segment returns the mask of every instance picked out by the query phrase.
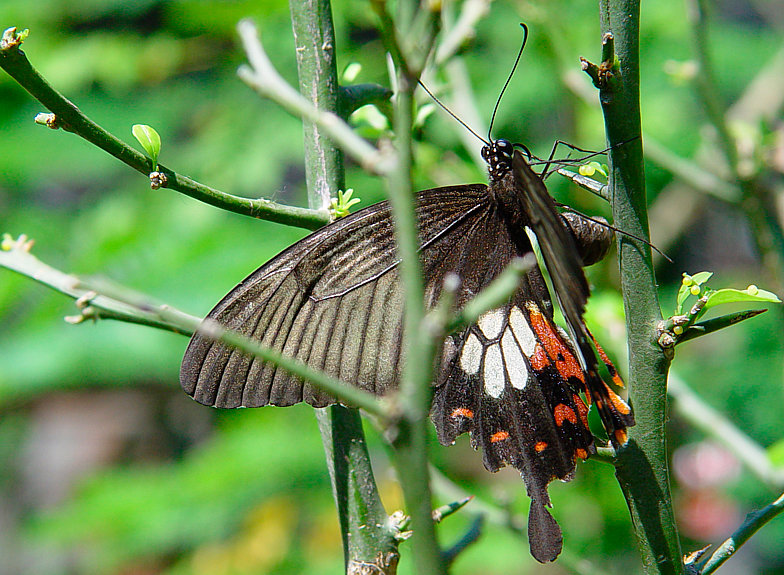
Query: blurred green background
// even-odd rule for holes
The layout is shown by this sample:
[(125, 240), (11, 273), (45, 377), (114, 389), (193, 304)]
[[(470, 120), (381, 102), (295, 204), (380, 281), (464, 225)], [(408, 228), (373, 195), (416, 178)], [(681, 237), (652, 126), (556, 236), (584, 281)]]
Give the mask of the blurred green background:
[[(70, 326), (61, 317), (75, 314), (73, 301), (6, 270), (0, 272), (0, 574), (184, 574), (335, 573), (342, 569), (341, 544), (319, 436), (310, 407), (221, 412), (198, 405), (180, 391), (176, 376), (187, 338), (146, 328), (108, 322)], [(45, 77), (96, 122), (132, 145), (131, 125), (152, 124), (163, 137), (161, 163), (227, 192), (306, 206), (300, 122), (256, 96), (234, 74), (244, 59), (234, 29), (239, 18), (254, 17), (273, 63), (295, 85), (296, 69), (287, 3), (280, 1), (40, 0), (33, 2), (0, 1), (0, 26), (31, 29), (23, 50)], [(103, 276), (194, 314), (203, 315), (242, 278), (305, 232), (226, 213), (166, 189), (151, 191), (147, 179), (73, 135), (32, 124), (42, 106), (0, 72), (0, 232), (30, 235), (37, 257), (67, 272)], [(600, 58), (597, 3), (574, 0), (495, 2), (460, 55), (485, 123), (521, 43), (519, 20), (531, 26), (531, 37), (521, 65), (501, 105), (493, 136), (526, 143), (536, 154), (546, 155), (556, 138), (591, 149), (604, 148), (602, 120), (589, 79), (579, 71), (578, 57)], [(778, 310), (711, 337), (679, 347), (673, 369), (706, 399), (783, 463), (782, 311)], [(716, 271), (715, 287), (744, 287), (751, 282), (781, 294), (781, 278), (760, 263), (748, 224), (735, 206), (691, 191), (657, 163), (647, 164), (654, 241), (675, 260), (658, 268), (665, 316), (670, 314), (682, 271)], [(642, 38), (642, 110), (646, 138), (685, 158), (699, 157), (703, 169), (720, 172), (691, 76), (692, 43), (683, 1), (644, 2)], [(777, 493), (674, 412), (667, 428), (675, 462), (674, 487), (685, 552), (724, 539), (748, 511), (771, 501)], [(609, 465), (588, 461), (570, 484), (551, 485), (554, 513), (564, 529), (566, 552), (586, 559), (607, 573), (637, 572), (638, 560), (626, 507)], [(728, 105), (738, 100), (781, 48), (784, 11), (780, 2), (723, 0), (713, 7), (710, 50), (715, 59), (716, 96)], [(416, 149), (417, 187), (486, 181), (461, 142), (461, 127), (437, 111), (422, 124)], [(529, 503), (518, 475), (511, 469), (489, 475), (464, 436), (454, 448), (433, 447), (435, 465), (466, 491), (524, 516)], [(356, 81), (389, 84), (384, 51), (368, 4), (357, 0), (334, 2), (339, 70), (356, 61), (363, 67)], [(541, 567), (530, 558), (525, 540), (490, 521), (482, 537), (454, 565), (455, 574), (569, 573), (566, 562)], [(625, 346), (616, 262), (610, 259), (588, 271), (595, 288), (589, 323), (623, 369)], [(726, 573), (784, 573), (784, 520), (766, 526), (726, 567)], [(781, 188), (780, 108), (748, 127), (774, 188)], [(368, 425), (375, 467), (388, 512), (401, 507), (399, 492), (378, 435)], [(555, 176), (547, 182), (557, 199), (593, 214), (607, 214), (605, 204)], [(366, 206), (384, 197), (384, 183), (348, 165), (347, 182)], [(439, 527), (444, 542), (455, 541), (471, 522), (471, 506)], [(405, 543), (401, 573), (408, 572)]]

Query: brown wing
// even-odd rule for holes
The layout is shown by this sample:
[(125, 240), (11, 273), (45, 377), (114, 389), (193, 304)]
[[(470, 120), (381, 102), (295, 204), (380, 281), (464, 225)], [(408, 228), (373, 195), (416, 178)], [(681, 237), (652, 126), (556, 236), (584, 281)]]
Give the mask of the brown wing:
[[(398, 274), (393, 222), (387, 202), (382, 202), (330, 224), (300, 241), (254, 272), (233, 290), (207, 316), (266, 345), (373, 393), (382, 394), (396, 385), (402, 363), (403, 297)], [(333, 402), (332, 398), (277, 367), (197, 334), (193, 337), (184, 356), (180, 376), (182, 387), (200, 403), (222, 407), (288, 405), (303, 401), (319, 407)], [(466, 265), (458, 254), (483, 234), (490, 218), (487, 185), (475, 185), (431, 189), (419, 193), (416, 200), (428, 301), (437, 301), (445, 275)]]

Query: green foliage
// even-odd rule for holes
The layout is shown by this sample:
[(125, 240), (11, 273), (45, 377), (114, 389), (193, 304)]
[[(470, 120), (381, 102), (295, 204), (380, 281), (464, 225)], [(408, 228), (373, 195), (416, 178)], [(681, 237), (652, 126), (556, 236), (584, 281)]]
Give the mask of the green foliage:
[[(186, 339), (137, 326), (105, 323), (72, 327), (59, 319), (75, 312), (72, 301), (0, 269), (0, 479), (0, 498), (12, 508), (0, 536), (0, 550), (7, 573), (115, 573), (139, 570), (174, 573), (321, 573), (341, 570), (340, 544), (317, 432), (308, 407), (208, 414), (179, 391), (177, 371)], [(23, 49), (51, 83), (99, 123), (123, 139), (140, 117), (167, 135), (166, 164), (198, 180), (235, 194), (305, 205), (300, 122), (258, 98), (234, 74), (243, 59), (233, 28), (241, 17), (255, 17), (272, 60), (288, 80), (297, 84), (287, 2), (148, 0), (141, 2), (6, 2), (0, 25), (31, 29)], [(248, 273), (305, 234), (301, 231), (222, 212), (164, 189), (153, 193), (144, 178), (64, 130), (46, 130), (32, 124), (41, 107), (0, 73), (0, 214), (1, 232), (34, 237), (40, 258), (73, 273), (106, 276), (192, 313), (203, 314)], [(596, 22), (596, 4), (568, 0), (496, 4), (461, 53), (483, 123), (487, 121), (519, 46), (517, 21), (527, 21), (532, 33), (521, 66), (500, 106), (493, 133), (523, 143), (545, 158), (556, 138), (599, 150), (605, 146), (598, 109), (575, 97), (561, 78), (591, 90), (589, 78), (576, 79), (579, 55), (597, 60), (599, 41)], [(676, 365), (684, 378), (781, 462), (782, 351), (780, 318), (772, 313), (678, 349)], [(126, 438), (110, 441), (99, 427), (90, 435), (110, 452), (94, 465), (82, 468), (57, 501), (35, 500), (25, 477), (46, 476), (54, 467), (30, 468), (30, 457), (43, 450), (42, 431), (59, 420), (44, 417), (60, 399), (99, 396), (119, 390), (135, 390), (151, 404), (149, 426), (135, 431), (157, 456), (134, 453)], [(686, 158), (698, 148), (702, 117), (695, 107), (688, 75), (667, 72), (691, 57), (682, 2), (644, 3), (643, 92), (645, 133)], [(608, 465), (582, 463), (574, 482), (553, 490), (554, 511), (568, 535), (567, 548), (616, 573), (637, 562), (626, 510)], [(483, 171), (461, 144), (464, 130), (423, 97), (419, 106), (416, 175), (418, 188), (486, 180)], [(723, 100), (735, 101), (781, 42), (775, 26), (751, 19), (737, 22), (729, 12), (716, 20), (713, 39)], [(368, 5), (360, 0), (335, 1), (338, 65), (359, 64), (355, 81), (388, 84), (384, 50)], [(450, 450), (432, 446), (439, 465), (480, 500), (502, 498), (516, 514), (526, 514), (526, 498), (517, 473), (487, 474), (464, 436)], [(523, 538), (491, 521), (484, 536), (455, 563), (455, 573), (533, 572)], [(591, 327), (616, 359), (625, 347), (614, 261), (592, 268)], [(727, 250), (744, 236), (733, 235), (699, 253), (727, 281), (774, 283), (747, 254)], [(589, 214), (607, 213), (605, 204), (555, 176), (546, 181), (558, 199)], [(729, 487), (739, 514), (769, 500), (769, 492), (747, 474)], [(351, 165), (346, 180), (368, 206), (383, 197), (383, 184)], [(760, 533), (760, 574), (781, 570), (780, 532)], [(472, 502), (439, 527), (445, 541), (457, 540), (479, 504)], [(389, 127), (373, 108), (355, 116), (366, 137), (384, 137)], [(769, 293), (717, 289), (710, 305), (732, 301), (775, 301)], [(672, 178), (668, 172), (649, 165), (649, 196), (654, 200)], [(663, 267), (662, 285), (683, 314), (679, 277)], [(674, 448), (703, 438), (676, 420), (670, 442)], [(75, 460), (88, 448), (61, 431), (60, 454)], [(381, 485), (388, 511), (401, 506), (392, 480)], [(438, 71), (430, 87), (449, 96), (446, 75)], [(685, 241), (666, 250), (693, 258)], [(695, 546), (706, 543), (704, 534), (687, 531)], [(668, 212), (652, 228), (675, 218)], [(378, 448), (378, 468), (384, 470), (384, 457)], [(265, 554), (263, 547), (281, 549), (277, 555)], [(156, 149), (146, 151), (157, 162)]]
[(152, 160), (152, 170), (157, 170), (157, 162), (161, 147), (161, 140), (160, 136), (155, 129), (148, 125), (136, 124), (132, 126), (132, 134), (142, 146)]
[(338, 190), (338, 194), (337, 198), (332, 198), (330, 204), (330, 211), (334, 218), (341, 218), (346, 216), (350, 213), (350, 209), (352, 206), (361, 202), (360, 198), (352, 198), (353, 189), (349, 189), (344, 192), (343, 190)]

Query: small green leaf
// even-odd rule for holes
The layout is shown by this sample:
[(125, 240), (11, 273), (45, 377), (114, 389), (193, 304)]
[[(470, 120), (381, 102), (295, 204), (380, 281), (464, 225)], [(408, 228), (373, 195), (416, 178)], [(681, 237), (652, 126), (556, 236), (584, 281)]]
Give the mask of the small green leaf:
[(683, 305), (689, 296), (691, 284), (685, 284), (685, 283), (681, 285), (678, 293), (676, 301), (676, 309), (674, 315), (683, 315)]
[(698, 285), (701, 285), (705, 283), (713, 276), (713, 272), (709, 272), (705, 271), (706, 272), (699, 272), (690, 276), (693, 282)]
[(597, 173), (601, 174), (606, 179), (608, 170), (606, 165), (601, 164), (596, 161), (591, 161), (586, 164), (580, 165), (578, 169), (579, 174), (587, 177), (591, 177)]
[(706, 303), (704, 309), (708, 309), (723, 304), (741, 302), (763, 302), (778, 303), (781, 301), (776, 295), (771, 292), (757, 288), (756, 286), (751, 286), (745, 290), (740, 290), (728, 288), (720, 289), (715, 291), (710, 294)]
[(578, 169), (578, 173), (583, 176), (589, 177), (593, 176), (596, 171), (595, 167), (590, 164), (586, 164), (584, 165), (580, 165)]
[(338, 198), (331, 198), (330, 209), (334, 218), (337, 219), (347, 216), (351, 207), (361, 201), (359, 198), (351, 198), (354, 189), (349, 189), (345, 191), (339, 190), (338, 193)]
[(712, 272), (701, 272), (691, 275), (684, 272), (681, 286), (676, 299), (676, 306), (675, 315), (679, 315), (683, 314), (683, 306), (690, 295), (696, 296), (700, 294), (701, 290), (700, 286), (709, 280), (713, 274)]
[(155, 129), (147, 125), (137, 124), (132, 127), (132, 134), (142, 146), (152, 160), (153, 165), (152, 168), (153, 172), (157, 167), (157, 161), (161, 146), (161, 140), (159, 135)]

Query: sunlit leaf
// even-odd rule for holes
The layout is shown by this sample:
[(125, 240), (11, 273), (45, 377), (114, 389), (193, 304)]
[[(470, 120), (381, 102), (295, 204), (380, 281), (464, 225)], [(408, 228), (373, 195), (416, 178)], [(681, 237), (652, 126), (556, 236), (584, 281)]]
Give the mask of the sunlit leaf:
[(745, 290), (741, 290), (726, 288), (714, 291), (709, 295), (706, 303), (704, 309), (708, 309), (715, 306), (728, 303), (747, 302), (761, 302), (780, 303), (781, 300), (773, 293), (765, 290), (761, 290), (753, 286), (751, 286)]
[(141, 124), (135, 124), (132, 128), (132, 134), (142, 146), (147, 153), (151, 157), (153, 164), (153, 170), (157, 168), (157, 161), (161, 146), (161, 140), (159, 135), (155, 129), (150, 126)]

